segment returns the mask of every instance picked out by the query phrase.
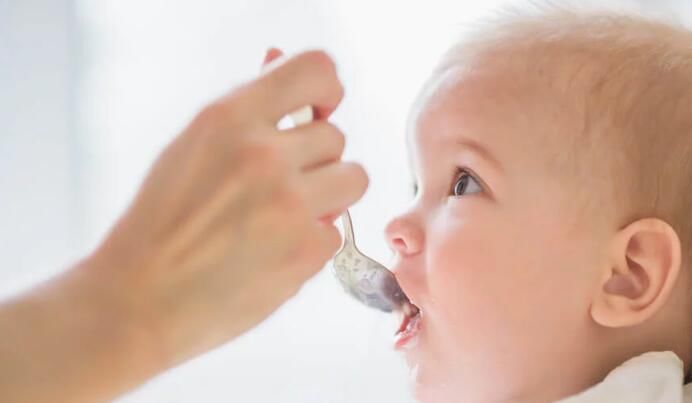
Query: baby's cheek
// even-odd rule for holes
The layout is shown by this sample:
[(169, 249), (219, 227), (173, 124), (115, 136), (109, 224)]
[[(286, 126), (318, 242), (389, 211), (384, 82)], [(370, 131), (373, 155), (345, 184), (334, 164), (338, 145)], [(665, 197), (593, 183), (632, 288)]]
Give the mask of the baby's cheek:
[(536, 361), (536, 357), (553, 354), (569, 348), (564, 345), (576, 329), (569, 328), (575, 321), (577, 310), (569, 304), (576, 299), (573, 288), (578, 286), (575, 276), (565, 275), (576, 271), (564, 266), (563, 250), (547, 241), (555, 236), (535, 230), (520, 234), (516, 228), (502, 228), (500, 221), (488, 226), (486, 219), (481, 226), (468, 222), (455, 228), (448, 226), (449, 232), (439, 231), (429, 241), (428, 281), (431, 305), (428, 315), (433, 323), (437, 342), (435, 348), (445, 353), (439, 361), (445, 360), (445, 370), (480, 380), (501, 377), (518, 385), (543, 372), (544, 368), (526, 369), (526, 363)]
[(461, 383), (468, 387), (490, 379), (504, 378), (516, 370), (514, 364), (521, 360), (512, 355), (515, 348), (519, 348), (517, 337), (521, 314), (516, 305), (526, 302), (524, 293), (528, 286), (519, 278), (514, 278), (510, 275), (513, 265), (518, 263), (513, 257), (502, 252), (502, 246), (506, 241), (500, 237), (489, 243), (484, 234), (474, 231), (458, 232), (453, 236), (429, 238), (428, 283), (431, 303), (425, 315), (429, 320), (429, 344), (424, 345), (431, 350), (436, 374), (452, 383)]
[(497, 250), (504, 241), (500, 238), (488, 243), (483, 232), (458, 230), (445, 236), (441, 236), (430, 240), (430, 252), (428, 283), (431, 296), (433, 315), (440, 315), (440, 321), (446, 327), (450, 337), (457, 337), (452, 333), (465, 332), (465, 339), (473, 335), (466, 333), (476, 331), (480, 333), (491, 330), (498, 314), (497, 310), (501, 309), (511, 297), (510, 293), (514, 293), (517, 284), (507, 276), (508, 266), (513, 263), (509, 257)]
[(545, 304), (542, 293), (546, 292), (543, 282), (549, 280), (541, 272), (541, 247), (540, 242), (517, 240), (517, 235), (490, 225), (475, 226), (467, 222), (464, 227), (458, 227), (455, 231), (446, 233), (438, 232), (438, 236), (430, 239), (428, 275), (428, 281), (432, 304), (430, 313), (440, 327), (441, 337), (449, 341), (449, 349), (457, 349), (468, 358), (468, 354), (493, 355), (497, 352), (518, 347), (531, 341), (540, 329), (541, 306)]
[(515, 269), (525, 264), (526, 258), (521, 251), (514, 251), (514, 240), (505, 238), (501, 233), (491, 233), (482, 228), (477, 228), (467, 224), (463, 227), (452, 228), (446, 233), (439, 232), (429, 240), (428, 284), (439, 309), (453, 308), (451, 312), (460, 312), (464, 307), (482, 302), (492, 302), (491, 306), (500, 305), (522, 289), (521, 283), (528, 280), (517, 274)]

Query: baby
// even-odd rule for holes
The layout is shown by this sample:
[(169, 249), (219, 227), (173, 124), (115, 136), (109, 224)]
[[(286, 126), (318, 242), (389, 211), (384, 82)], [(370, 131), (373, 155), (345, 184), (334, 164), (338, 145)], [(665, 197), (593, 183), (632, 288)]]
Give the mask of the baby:
[(647, 357), (667, 358), (675, 363), (680, 391), (692, 357), (692, 266), (692, 93), (692, 32), (636, 17), (608, 14), (587, 15), (561, 10), (544, 10), (539, 13), (506, 17), (451, 50), (424, 90), (413, 114), (409, 139), (418, 190), (411, 208), (387, 225), (387, 239), (397, 253), (395, 272), (405, 292), (421, 310), (420, 317), (410, 318), (397, 343), (415, 372), (415, 395), (424, 402), (548, 402), (574, 395), (593, 387), (624, 362), (650, 352), (671, 352)]

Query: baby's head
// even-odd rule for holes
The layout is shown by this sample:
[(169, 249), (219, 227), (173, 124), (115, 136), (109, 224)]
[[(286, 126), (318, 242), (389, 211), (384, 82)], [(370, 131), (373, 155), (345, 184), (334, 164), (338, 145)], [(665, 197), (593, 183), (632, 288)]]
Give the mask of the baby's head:
[(585, 15), (561, 11), (545, 11), (539, 14), (506, 18), (451, 50), (425, 89), (412, 118), (410, 143), (418, 190), (411, 208), (388, 225), (387, 238), (398, 254), (395, 270), (404, 290), (423, 311), (418, 335), (404, 351), (411, 366), (417, 368), (416, 391), (421, 400), (438, 402), (547, 401), (573, 394), (597, 382), (621, 362), (647, 351), (673, 350), (688, 364), (692, 358), (692, 306), (690, 264), (692, 226), (692, 33), (634, 17), (611, 15)]

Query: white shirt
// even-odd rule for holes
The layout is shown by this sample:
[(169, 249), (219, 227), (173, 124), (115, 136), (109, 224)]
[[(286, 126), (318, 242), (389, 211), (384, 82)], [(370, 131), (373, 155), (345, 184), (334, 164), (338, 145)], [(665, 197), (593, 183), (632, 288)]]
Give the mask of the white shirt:
[(683, 385), (684, 373), (683, 364), (676, 354), (669, 352), (649, 352), (629, 360), (609, 373), (602, 382), (574, 396), (558, 401), (561, 403), (692, 403), (692, 384)]

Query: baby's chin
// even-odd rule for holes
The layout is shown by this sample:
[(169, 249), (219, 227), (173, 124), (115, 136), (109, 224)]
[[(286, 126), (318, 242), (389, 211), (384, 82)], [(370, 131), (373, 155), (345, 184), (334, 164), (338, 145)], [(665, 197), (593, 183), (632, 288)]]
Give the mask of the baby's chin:
[(464, 401), (475, 401), (464, 398), (464, 393), (460, 393), (459, 385), (454, 385), (442, 380), (433, 380), (421, 373), (419, 368), (413, 368), (411, 378), (413, 393), (417, 401), (423, 403), (448, 403)]
[(502, 401), (497, 394), (497, 388), (503, 385), (496, 382), (493, 388), (487, 389), (479, 388), (478, 385), (466, 385), (463, 381), (449, 379), (446, 381), (428, 379), (417, 375), (413, 382), (412, 387), (414, 396), (417, 401), (423, 403), (446, 403), (469, 402), (481, 402)]
[[(511, 393), (509, 379), (498, 383), (498, 374), (502, 372), (502, 366), (492, 355), (484, 354), (484, 348), (475, 343), (464, 344), (465, 340), (463, 333), (456, 333), (447, 328), (445, 334), (454, 334), (455, 336), (440, 338), (430, 319), (424, 317), (420, 324), (420, 330), (415, 338), (415, 342), (399, 349), (405, 357), (410, 373), (409, 380), (411, 389), (417, 400), (424, 403), (433, 402), (479, 402), (500, 401)], [(522, 379), (515, 379), (517, 383)]]
[(451, 373), (441, 368), (437, 360), (428, 360), (422, 359), (420, 350), (417, 354), (408, 354), (406, 358), (410, 373), (409, 380), (413, 393), (417, 401), (424, 403), (433, 402), (449, 402), (468, 401), (466, 400), (458, 400), (460, 395), (458, 389), (462, 386), (449, 377)]
[(415, 359), (411, 356), (406, 356), (410, 372), (410, 386), (417, 401), (424, 403), (475, 402), (514, 401), (507, 397), (512, 395), (509, 383), (498, 381), (498, 377), (490, 376), (478, 376), (486, 369), (473, 370), (469, 368), (454, 368), (454, 364), (444, 360), (450, 357), (445, 357), (438, 359), (431, 357), (423, 358), (425, 354), (419, 351)]
[(460, 401), (456, 389), (462, 386), (457, 379), (453, 379), (456, 371), (449, 367), (449, 354), (437, 354), (431, 346), (427, 333), (423, 330), (413, 345), (402, 349), (409, 369), (409, 382), (416, 400), (424, 403), (431, 402), (449, 402)]

